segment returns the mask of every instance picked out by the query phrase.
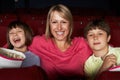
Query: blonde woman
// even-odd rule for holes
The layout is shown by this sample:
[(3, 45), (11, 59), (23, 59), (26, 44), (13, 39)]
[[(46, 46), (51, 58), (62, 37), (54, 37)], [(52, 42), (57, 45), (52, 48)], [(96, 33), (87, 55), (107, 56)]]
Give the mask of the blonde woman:
[(41, 36), (38, 36), (34, 37), (32, 44), (29, 48), (32, 51), (41, 57), (41, 64), (42, 68), (44, 68), (47, 73), (50, 80), (55, 80), (62, 79), (60, 80), (69, 79), (78, 79), (84, 76), (84, 71), (83, 67), (84, 63), (89, 56), (90, 56), (91, 52), (91, 51), (85, 41), (84, 38), (80, 37), (77, 37), (73, 39), (71, 39), (71, 35), (73, 30), (73, 22), (72, 15), (70, 11), (65, 5), (59, 4), (51, 7), (48, 13), (47, 17), (46, 30), (45, 35)]

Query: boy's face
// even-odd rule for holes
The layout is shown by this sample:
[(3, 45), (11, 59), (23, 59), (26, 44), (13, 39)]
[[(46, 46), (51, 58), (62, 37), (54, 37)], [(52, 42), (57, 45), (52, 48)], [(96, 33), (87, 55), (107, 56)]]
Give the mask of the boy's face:
[(107, 36), (107, 33), (104, 31), (100, 29), (96, 28), (96, 29), (89, 30), (87, 36), (87, 40), (89, 45), (93, 51), (103, 50), (104, 49), (108, 47), (108, 43), (110, 39), (110, 36)]
[(15, 48), (21, 48), (25, 46), (25, 35), (24, 30), (18, 27), (14, 28), (12, 28), (9, 32), (9, 38), (10, 42), (14, 47)]

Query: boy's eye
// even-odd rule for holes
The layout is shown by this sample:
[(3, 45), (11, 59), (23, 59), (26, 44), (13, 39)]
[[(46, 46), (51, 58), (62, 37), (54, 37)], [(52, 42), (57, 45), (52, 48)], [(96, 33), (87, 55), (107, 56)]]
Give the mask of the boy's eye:
[(103, 33), (99, 33), (99, 35), (103, 35)]
[(68, 22), (62, 21), (62, 23), (66, 23)]

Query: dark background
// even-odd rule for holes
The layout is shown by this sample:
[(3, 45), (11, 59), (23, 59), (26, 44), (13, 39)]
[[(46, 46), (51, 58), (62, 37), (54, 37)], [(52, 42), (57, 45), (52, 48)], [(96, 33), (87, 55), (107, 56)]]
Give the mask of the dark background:
[(43, 10), (51, 6), (51, 5), (58, 4), (64, 4), (71, 8), (72, 9), (76, 9), (74, 8), (81, 9), (91, 9), (102, 10), (106, 11), (115, 12), (115, 15), (120, 15), (119, 0), (0, 0), (0, 12), (6, 12), (10, 11), (8, 12), (12, 11), (10, 12), (14, 11), (19, 8), (23, 8), (27, 10), (30, 10), (31, 8), (34, 9), (43, 9)]

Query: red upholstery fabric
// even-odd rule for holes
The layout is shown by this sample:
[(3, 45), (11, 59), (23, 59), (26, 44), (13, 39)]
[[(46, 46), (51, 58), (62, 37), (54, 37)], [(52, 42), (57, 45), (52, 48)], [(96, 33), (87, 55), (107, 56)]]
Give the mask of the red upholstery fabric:
[(47, 78), (46, 74), (42, 68), (41, 67), (33, 66), (32, 67), (22, 68), (14, 68), (0, 69), (0, 80), (47, 80)]
[(110, 24), (109, 22), (111, 29), (111, 37), (110, 44), (111, 44), (116, 47), (118, 47), (119, 46), (120, 48), (120, 23), (118, 22), (111, 22)]
[[(25, 22), (32, 28), (35, 35), (41, 35), (45, 33), (46, 23), (46, 16), (47, 14), (42, 15), (38, 14), (28, 14), (20, 13), (16, 15), (14, 14), (0, 14), (0, 47), (4, 46), (6, 43), (6, 35), (7, 25), (12, 21), (18, 19), (16, 20), (21, 20)], [(40, 67), (32, 66), (33, 67), (23, 68), (14, 68), (4, 69), (0, 69), (0, 80), (9, 80), (7, 79), (14, 80), (45, 80), (47, 77), (44, 71)], [(107, 16), (106, 18), (105, 16), (105, 20), (110, 24), (111, 30), (111, 35), (112, 35), (111, 39), (110, 44), (117, 47), (120, 47), (120, 36), (119, 38), (120, 32), (120, 17), (111, 16)], [(83, 36), (83, 30), (85, 26), (86, 26), (88, 22), (94, 19), (102, 17), (100, 16), (85, 16), (73, 15), (74, 25), (73, 25), (74, 27), (72, 37), (79, 36)], [(120, 80), (120, 72), (104, 72), (104, 73), (100, 75), (97, 79), (98, 80)]]
[[(12, 21), (17, 19), (15, 18), (18, 18), (18, 20), (21, 20), (25, 22), (32, 28), (35, 35), (41, 35), (45, 33), (46, 23), (46, 17), (45, 15), (31, 14), (27, 15), (29, 14), (23, 14), (23, 17), (22, 14), (20, 15), (17, 16), (19, 17), (14, 17), (17, 15), (13, 14), (15, 15), (9, 14), (11, 15), (5, 14), (1, 14), (0, 17), (0, 47), (1, 47), (5, 44), (6, 40), (6, 31), (7, 25)], [(111, 33), (112, 37), (110, 41), (110, 44), (116, 47), (120, 47), (120, 36), (119, 38), (120, 30), (120, 19), (119, 17), (111, 16), (106, 16), (105, 19), (110, 25), (111, 29)], [(74, 26), (73, 24), (74, 28), (73, 31), (72, 38), (76, 36), (83, 36), (83, 28), (86, 26), (88, 22), (96, 18), (100, 18), (100, 16), (85, 16), (73, 15), (74, 23), (73, 22)], [(112, 21), (110, 20), (111, 18), (112, 20)]]
[(4, 26), (8, 26), (8, 24), (12, 21), (17, 20), (17, 18), (16, 14), (11, 14), (8, 13), (4, 14), (0, 14), (0, 27), (1, 25)]
[[(0, 14), (0, 47), (1, 47), (5, 44), (6, 40), (6, 28), (8, 24), (12, 21), (17, 19), (20, 20), (24, 21), (25, 22), (32, 28), (35, 35), (41, 35), (45, 33), (46, 23), (46, 17), (47, 13), (45, 16), (45, 14), (43, 15), (31, 13), (30, 14), (28, 13), (22, 14), (24, 13), (20, 13), (16, 15), (14, 14)], [(112, 16), (106, 16), (105, 19), (110, 25), (111, 29), (111, 33), (112, 37), (110, 43), (112, 45), (118, 47), (120, 47), (120, 36), (119, 38), (120, 30), (120, 17)], [(87, 24), (90, 21), (97, 18), (97, 19), (101, 17), (102, 16), (85, 16), (73, 15), (74, 25), (73, 24), (74, 28), (73, 31), (72, 38), (76, 36), (83, 36), (83, 29)]]
[(6, 44), (7, 40), (6, 42), (6, 31), (7, 27), (5, 26), (0, 26), (0, 47), (1, 47)]
[(105, 72), (104, 72), (97, 77), (96, 80), (120, 80), (120, 72), (119, 71), (117, 72), (113, 72), (107, 71)]

